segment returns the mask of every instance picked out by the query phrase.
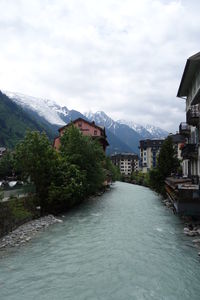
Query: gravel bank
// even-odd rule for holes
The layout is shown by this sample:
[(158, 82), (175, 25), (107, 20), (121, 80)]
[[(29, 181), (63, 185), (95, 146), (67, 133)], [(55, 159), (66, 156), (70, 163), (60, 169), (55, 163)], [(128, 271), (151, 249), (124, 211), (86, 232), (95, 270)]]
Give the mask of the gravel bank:
[(3, 249), (11, 247), (17, 247), (26, 243), (30, 241), (37, 233), (38, 232), (56, 223), (60, 223), (64, 221), (61, 220), (56, 218), (52, 215), (49, 215), (33, 220), (24, 224), (20, 226), (16, 229), (0, 239), (0, 250)]

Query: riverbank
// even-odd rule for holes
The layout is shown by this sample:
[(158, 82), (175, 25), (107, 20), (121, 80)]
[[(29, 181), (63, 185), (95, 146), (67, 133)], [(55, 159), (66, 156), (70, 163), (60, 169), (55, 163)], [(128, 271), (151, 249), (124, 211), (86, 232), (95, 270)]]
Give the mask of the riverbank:
[[(183, 220), (184, 224), (183, 223), (184, 228), (183, 231), (186, 236), (193, 238), (195, 237), (196, 238), (192, 240), (192, 242), (197, 249), (198, 250), (198, 254), (200, 257), (200, 219), (194, 219), (193, 217), (189, 216), (181, 216), (180, 214), (180, 218)], [(175, 214), (176, 214), (176, 211), (173, 204), (172, 203), (169, 199), (163, 199), (162, 201), (165, 206), (169, 209)]]
[(200, 257), (200, 220), (195, 220), (191, 218), (183, 217), (185, 225), (184, 230), (184, 234), (192, 238), (195, 238), (192, 241), (194, 245), (198, 250), (198, 254)]
[(24, 246), (6, 250), (1, 252), (3, 259), (0, 259), (0, 281), (1, 299), (7, 300), (62, 299), (99, 299), (110, 300), (149, 299), (147, 300), (164, 299), (199, 300), (200, 286), (199, 258), (196, 249), (192, 247), (189, 238), (183, 234), (183, 221), (165, 209), (160, 202), (160, 197), (146, 188), (139, 186), (116, 182), (111, 191), (99, 197), (93, 197), (78, 207), (69, 211), (61, 223), (51, 227), (36, 235), (32, 240)]
[(39, 232), (46, 229), (47, 228), (51, 225), (58, 223), (62, 223), (62, 220), (61, 220), (57, 218), (52, 215), (48, 215), (43, 217), (42, 217), (28, 222), (20, 226), (16, 229), (11, 232), (0, 239), (0, 250), (13, 247), (18, 247), (28, 242)]

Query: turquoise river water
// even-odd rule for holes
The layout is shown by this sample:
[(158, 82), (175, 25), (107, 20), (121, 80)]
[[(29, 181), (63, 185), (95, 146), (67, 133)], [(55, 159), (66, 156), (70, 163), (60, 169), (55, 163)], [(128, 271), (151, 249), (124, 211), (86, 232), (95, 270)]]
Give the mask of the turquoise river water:
[(93, 198), (65, 215), (63, 222), (50, 227), (45, 231), (40, 233), (29, 243), (23, 247), (8, 251), (0, 260), (0, 300), (37, 300), (69, 299), (74, 300), (120, 300), (143, 299), (152, 300), (170, 299), (191, 300), (200, 299), (200, 263), (196, 250), (192, 245), (192, 239), (183, 235), (183, 222), (164, 207), (158, 196), (148, 189), (143, 187), (122, 183), (115, 183), (111, 190), (101, 197)]

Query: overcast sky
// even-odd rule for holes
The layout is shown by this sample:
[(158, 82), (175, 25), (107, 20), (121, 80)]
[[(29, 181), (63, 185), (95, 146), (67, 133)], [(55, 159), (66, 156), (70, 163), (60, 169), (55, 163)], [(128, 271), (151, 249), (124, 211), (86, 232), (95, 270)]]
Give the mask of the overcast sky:
[(81, 112), (103, 110), (115, 120), (120, 119), (132, 120), (141, 124), (150, 123), (161, 127), (169, 131), (176, 131), (180, 122), (185, 120), (185, 101), (175, 97), (187, 58), (200, 50), (200, 0), (175, 1), (165, 0), (31, 0), (0, 0), (0, 89), (16, 92), (20, 92), (28, 95), (48, 98), (54, 100), (70, 109), (75, 109)]

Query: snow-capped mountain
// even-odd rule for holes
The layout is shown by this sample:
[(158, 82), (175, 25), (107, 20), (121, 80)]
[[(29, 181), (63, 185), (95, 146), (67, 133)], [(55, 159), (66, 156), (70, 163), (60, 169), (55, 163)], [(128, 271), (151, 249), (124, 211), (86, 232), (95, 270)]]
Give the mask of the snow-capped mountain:
[(106, 127), (109, 128), (112, 126), (113, 126), (114, 121), (107, 115), (102, 111), (97, 111), (96, 113), (92, 113), (91, 111), (89, 112), (84, 113), (85, 116), (90, 120), (95, 120), (96, 123), (101, 124), (101, 125)]
[(138, 133), (127, 125), (125, 124), (121, 124), (117, 122), (112, 119), (102, 111), (99, 111), (95, 113), (85, 113), (85, 115), (90, 121), (94, 121), (95, 123), (99, 125), (104, 126), (113, 134), (120, 140), (131, 148), (133, 152), (139, 153), (138, 152), (139, 141), (144, 138)]
[(109, 129), (115, 134), (117, 129), (120, 127), (120, 124), (119, 124), (108, 116), (105, 112), (101, 111), (97, 111), (96, 113), (88, 112), (84, 113), (84, 114), (88, 120), (93, 121), (97, 124), (98, 124), (105, 127)]
[(102, 111), (99, 111), (95, 113), (89, 112), (90, 113), (85, 113), (85, 116), (90, 120), (105, 127), (110, 129), (114, 134), (118, 130), (120, 126), (125, 125), (132, 129), (132, 130), (140, 135), (140, 139), (148, 139), (146, 138), (153, 139), (160, 139), (165, 138), (168, 134), (168, 132), (158, 127), (151, 125), (148, 124), (145, 126), (129, 121), (123, 120), (119, 120), (115, 121), (113, 120), (107, 115)]
[(131, 121), (121, 120), (116, 121), (121, 124), (125, 124), (127, 125), (134, 130), (144, 137), (145, 139), (149, 138), (150, 139), (160, 139), (165, 138), (167, 137), (169, 133), (166, 131), (160, 128), (153, 125), (148, 124), (143, 126), (139, 124), (135, 123)]
[(60, 125), (62, 126), (66, 124), (65, 123), (61, 117), (61, 115), (67, 116), (69, 112), (67, 108), (65, 107), (61, 107), (55, 102), (51, 100), (42, 98), (38, 98), (30, 96), (25, 95), (20, 93), (16, 93), (5, 91), (4, 92), (5, 94), (17, 104), (21, 106), (22, 108), (36, 112), (38, 114), (51, 124)]
[(168, 132), (158, 127), (148, 124), (145, 127), (146, 130), (155, 138), (166, 138), (169, 134)]
[(81, 113), (75, 110), (70, 110), (65, 106), (61, 106), (59, 105), (54, 101), (47, 99), (34, 97), (25, 95), (20, 93), (16, 93), (4, 91), (5, 94), (12, 100), (17, 104), (21, 106), (22, 108), (30, 113), (36, 117), (37, 114), (37, 118), (38, 120), (38, 116), (50, 124), (55, 126), (60, 127), (79, 117), (84, 117)]
[(151, 133), (143, 126), (139, 124), (129, 121), (123, 120), (118, 120), (117, 122), (121, 124), (125, 124), (131, 128), (142, 136), (143, 136), (144, 139), (151, 139), (152, 137)]
[(14, 102), (21, 107), (38, 122), (43, 124), (52, 130), (52, 134), (55, 135), (58, 128), (80, 117), (88, 120), (93, 121), (97, 124), (105, 127), (108, 139), (110, 145), (108, 149), (108, 153), (110, 154), (114, 152), (134, 152), (138, 153), (139, 149), (138, 148), (140, 140), (148, 138), (161, 138), (166, 137), (168, 133), (161, 129), (151, 125), (144, 126), (137, 124), (133, 122), (128, 122), (123, 120), (115, 121), (107, 115), (102, 111), (99, 111), (95, 113), (89, 112), (83, 115), (78, 111), (74, 110), (70, 110), (65, 106), (62, 107), (55, 102), (48, 99), (40, 98), (29, 96), (19, 93), (7, 92), (6, 90), (5, 94)]

